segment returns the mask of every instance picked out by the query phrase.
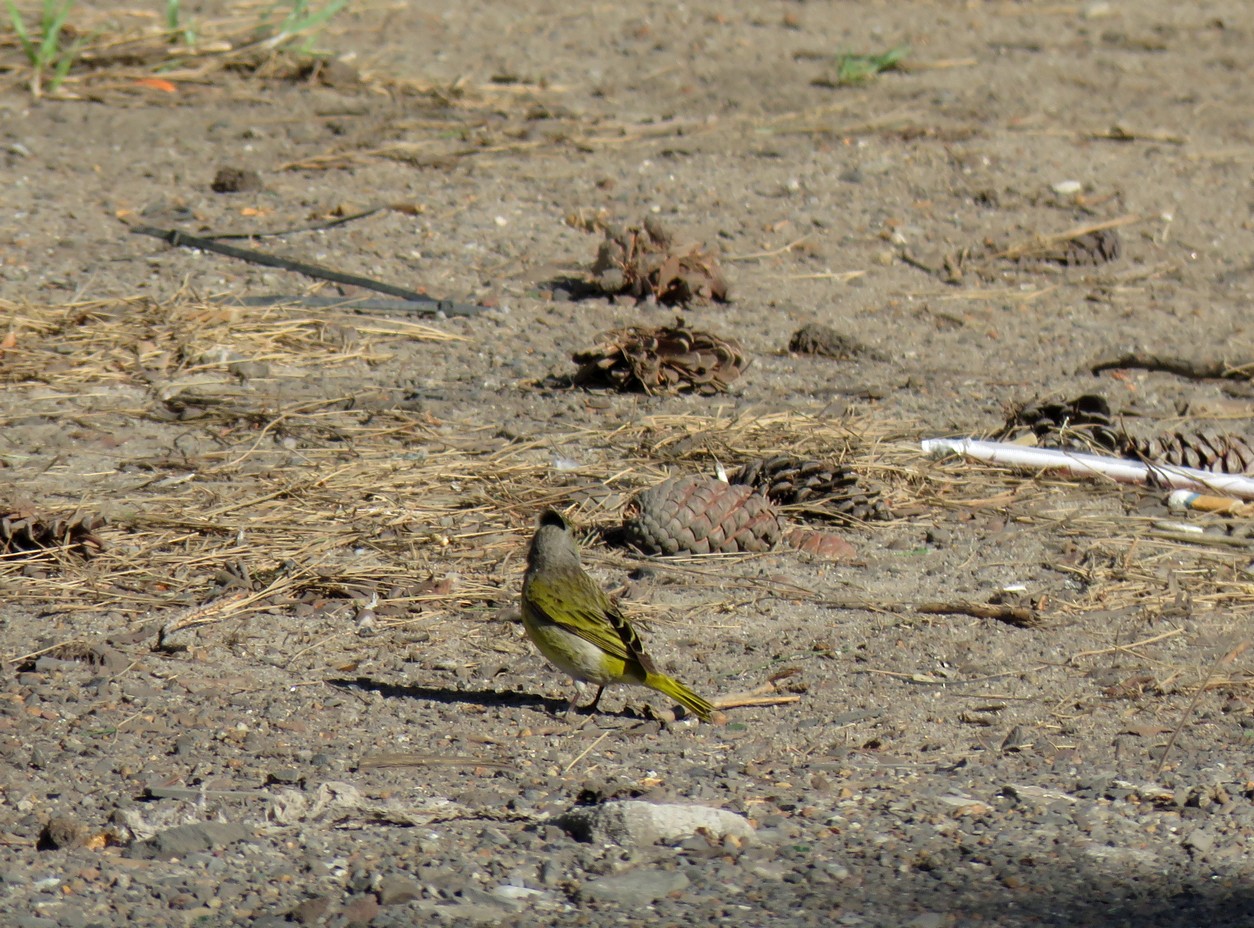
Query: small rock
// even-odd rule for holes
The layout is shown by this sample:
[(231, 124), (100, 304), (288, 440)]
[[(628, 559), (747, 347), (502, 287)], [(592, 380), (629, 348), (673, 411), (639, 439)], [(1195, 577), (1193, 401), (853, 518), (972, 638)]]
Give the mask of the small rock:
[(490, 891), (493, 897), (512, 906), (521, 903), (529, 902), (536, 897), (546, 895), (545, 891), (513, 884), (503, 884)]
[(397, 875), (389, 875), (381, 879), (377, 890), (378, 898), (381, 905), (386, 906), (404, 903), (420, 898), (422, 893), (420, 885), (408, 877)]
[(676, 843), (702, 832), (714, 841), (730, 835), (743, 839), (752, 839), (755, 830), (744, 817), (727, 810), (697, 805), (663, 804), (634, 800), (623, 800), (575, 808), (555, 819), (556, 823), (578, 840), (597, 843), (613, 843), (627, 846), (660, 843)]
[(1032, 803), (1045, 806), (1057, 801), (1069, 803), (1078, 802), (1077, 798), (1063, 791), (1029, 784), (1007, 784), (1001, 789), (1004, 796), (1016, 800), (1019, 804)]
[(260, 175), (254, 170), (228, 166), (219, 168), (211, 184), (211, 189), (217, 193), (230, 193), (259, 191), (263, 187)]
[(36, 847), (41, 850), (53, 850), (76, 847), (86, 844), (88, 837), (88, 828), (76, 819), (68, 816), (53, 816), (44, 827), (39, 836)]
[(579, 893), (581, 897), (620, 904), (633, 907), (647, 905), (671, 893), (682, 891), (691, 881), (681, 872), (641, 869), (599, 878), (582, 885)]
[(1216, 841), (1216, 834), (1208, 828), (1196, 828), (1183, 838), (1182, 846), (1196, 854), (1205, 854), (1212, 850)]

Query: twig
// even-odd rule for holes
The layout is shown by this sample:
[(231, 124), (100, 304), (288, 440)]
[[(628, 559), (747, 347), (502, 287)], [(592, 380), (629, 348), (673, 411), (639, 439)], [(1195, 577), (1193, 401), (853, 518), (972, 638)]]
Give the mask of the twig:
[(1147, 537), (1191, 545), (1245, 549), (1254, 548), (1254, 539), (1206, 533), (1197, 533), (1162, 530), (1147, 532)]
[(409, 753), (381, 753), (363, 757), (357, 764), (358, 769), (386, 768), (415, 766), (462, 767), (487, 767), (497, 769), (510, 769), (513, 764), (497, 760), (465, 756)]
[(144, 788), (144, 797), (151, 799), (258, 799), (274, 798), (273, 792), (266, 790), (205, 789), (184, 787), (164, 787), (153, 786)]
[(605, 731), (573, 759), (562, 771), (563, 775), (568, 773), (589, 753), (610, 734), (609, 730)]
[(316, 265), (294, 261), (251, 249), (245, 249), (219, 243), (212, 239), (194, 236), (172, 229), (163, 229), (147, 226), (129, 226), (133, 233), (151, 236), (162, 240), (175, 247), (187, 247), (220, 254), (257, 264), (296, 272), (312, 278), (350, 286), (356, 286), (395, 296), (415, 304), (410, 310), (415, 313), (472, 316), (484, 311), (484, 306), (453, 303), (363, 277), (346, 274)]
[(1089, 369), (1093, 374), (1112, 369), (1140, 369), (1166, 372), (1196, 380), (1215, 379), (1234, 379), (1247, 380), (1254, 379), (1254, 362), (1232, 364), (1220, 358), (1186, 357), (1135, 351), (1112, 357), (1099, 359), (1090, 364)]
[(1072, 240), (1084, 235), (1132, 224), (1142, 220), (1140, 215), (1128, 214), (1113, 219), (1072, 228), (1063, 232), (1040, 237), (1012, 246), (993, 257), (1005, 259), (1015, 259), (1029, 255), (1049, 246)]
[(238, 233), (221, 233), (205, 237), (211, 241), (236, 240), (248, 240), (271, 237), (280, 237), (288, 235), (314, 231), (322, 231), (355, 221), (375, 214), (387, 208), (383, 206), (379, 206), (329, 220), (285, 229)]
[(722, 259), (724, 263), (758, 260), (786, 254), (810, 241), (808, 235), (775, 249), (738, 255), (728, 255)]
[(1067, 663), (1072, 663), (1081, 658), (1086, 657), (1099, 656), (1105, 654), (1119, 652), (1129, 652), (1133, 649), (1185, 633), (1183, 629), (1177, 628), (1163, 633), (1125, 645), (1118, 645), (1100, 649), (1078, 652), (1067, 659)]
[(1030, 607), (1005, 604), (979, 603), (964, 601), (957, 601), (946, 603), (936, 602), (916, 604), (914, 611), (926, 614), (963, 614), (982, 619), (994, 619), (1020, 628), (1035, 628), (1044, 625), (1044, 620), (1036, 610)]
[(744, 707), (783, 705), (799, 702), (802, 696), (794, 694), (758, 695), (752, 692), (731, 694), (712, 700), (712, 704), (719, 709), (726, 709)]

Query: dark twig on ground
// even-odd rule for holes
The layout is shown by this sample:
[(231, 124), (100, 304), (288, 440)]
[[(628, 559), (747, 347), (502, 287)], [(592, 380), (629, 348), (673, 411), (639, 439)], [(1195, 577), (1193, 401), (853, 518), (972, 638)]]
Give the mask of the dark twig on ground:
[(1254, 362), (1232, 363), (1220, 358), (1196, 357), (1192, 358), (1135, 351), (1113, 357), (1098, 359), (1089, 365), (1090, 372), (1095, 374), (1112, 369), (1140, 369), (1166, 372), (1193, 379), (1234, 379), (1249, 380), (1254, 379)]
[(283, 258), (251, 249), (245, 249), (223, 244), (210, 238), (197, 237), (172, 229), (163, 229), (147, 226), (130, 226), (132, 232), (158, 238), (175, 247), (187, 247), (220, 254), (257, 264), (297, 272), (310, 277), (344, 285), (355, 286), (398, 297), (411, 303), (409, 310), (414, 313), (470, 316), (481, 312), (486, 308), (478, 305), (458, 304), (363, 277), (342, 273), (315, 265)]

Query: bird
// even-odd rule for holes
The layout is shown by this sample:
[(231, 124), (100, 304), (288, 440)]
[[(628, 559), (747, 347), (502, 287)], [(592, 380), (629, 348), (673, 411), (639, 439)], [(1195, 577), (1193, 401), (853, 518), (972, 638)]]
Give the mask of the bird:
[[(522, 585), (521, 610), (526, 633), (544, 657), (575, 680), (596, 684), (599, 688), (587, 711), (594, 711), (607, 684), (624, 683), (647, 687), (670, 697), (704, 721), (710, 721), (715, 707), (677, 680), (659, 671), (644, 649), (641, 640), (624, 615), (583, 568), (571, 525), (559, 512), (549, 509), (541, 515), (527, 554), (527, 567)], [(577, 686), (566, 711), (576, 708), (580, 694)]]

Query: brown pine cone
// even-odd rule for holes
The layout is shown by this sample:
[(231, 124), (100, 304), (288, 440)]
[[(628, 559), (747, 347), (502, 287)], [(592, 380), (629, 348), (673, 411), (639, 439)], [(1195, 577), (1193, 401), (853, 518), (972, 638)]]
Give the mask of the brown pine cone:
[(1254, 475), (1254, 446), (1248, 437), (1220, 432), (1213, 429), (1201, 429), (1192, 431), (1177, 431), (1139, 440), (1128, 439), (1124, 453), (1155, 463), (1181, 466), (1218, 473)]
[(877, 491), (864, 488), (853, 468), (832, 462), (810, 461), (786, 455), (780, 455), (751, 462), (729, 477), (732, 483), (751, 486), (763, 493), (774, 503), (785, 506), (804, 506), (806, 511), (836, 519), (865, 521), (891, 519), (891, 513)]
[(652, 297), (662, 304), (685, 304), (695, 301), (728, 301), (728, 286), (716, 256), (697, 245), (676, 246), (672, 234), (655, 218), (649, 217), (643, 227), (606, 227), (591, 273), (592, 282), (608, 293), (627, 293), (639, 299)]
[(82, 555), (90, 555), (104, 549), (104, 544), (93, 532), (103, 524), (105, 520), (89, 515), (79, 514), (69, 518), (59, 517), (48, 519), (27, 511), (11, 511), (0, 515), (0, 554), (11, 554), (63, 547)]
[(669, 479), (638, 494), (630, 505), (623, 529), (623, 540), (646, 554), (701, 554), (769, 551), (777, 545), (781, 536), (780, 522), (769, 500), (748, 486), (728, 484), (711, 477), (683, 476)]
[(574, 354), (571, 358), (581, 366), (574, 379), (579, 384), (607, 383), (621, 390), (639, 388), (648, 393), (666, 394), (688, 391), (709, 395), (726, 391), (730, 382), (736, 379), (750, 363), (736, 341), (687, 328), (680, 319), (674, 326), (653, 328), (633, 327), (615, 330), (603, 335), (601, 343), (594, 348)]

